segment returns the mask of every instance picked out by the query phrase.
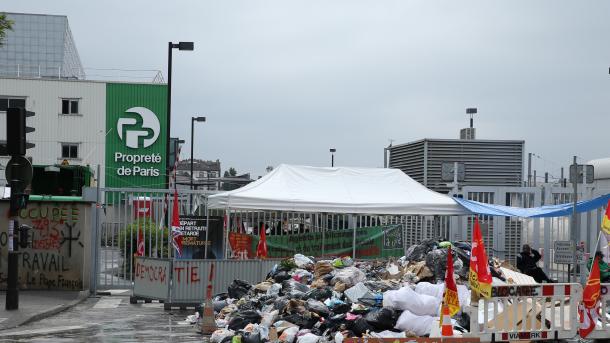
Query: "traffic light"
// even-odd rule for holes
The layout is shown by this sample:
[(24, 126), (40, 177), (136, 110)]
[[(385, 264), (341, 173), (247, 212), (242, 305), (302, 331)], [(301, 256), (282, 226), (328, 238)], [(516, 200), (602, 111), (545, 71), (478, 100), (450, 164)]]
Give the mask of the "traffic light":
[(32, 143), (26, 143), (26, 134), (35, 131), (34, 128), (26, 126), (26, 118), (36, 114), (33, 112), (27, 111), (23, 108), (14, 108), (7, 108), (6, 118), (7, 130), (7, 153), (11, 156), (24, 156), (26, 153), (26, 149), (36, 146)]

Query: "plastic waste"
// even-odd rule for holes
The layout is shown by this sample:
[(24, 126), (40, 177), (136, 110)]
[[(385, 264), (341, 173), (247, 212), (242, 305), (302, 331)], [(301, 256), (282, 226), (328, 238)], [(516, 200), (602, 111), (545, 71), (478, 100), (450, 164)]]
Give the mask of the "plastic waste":
[(309, 258), (301, 254), (295, 254), (294, 257), (294, 261), (297, 267), (302, 268), (310, 267), (314, 265), (314, 262)]
[(318, 343), (320, 337), (314, 334), (310, 333), (307, 333), (303, 335), (298, 337), (297, 339), (297, 343)]
[(307, 309), (320, 315), (325, 317), (329, 315), (330, 315), (330, 311), (328, 307), (323, 303), (314, 299), (308, 299), (306, 303), (306, 305)]
[(294, 327), (290, 327), (283, 330), (279, 338), (280, 343), (281, 342), (288, 343), (293, 343), (299, 330), (299, 328), (295, 326)]
[(368, 332), (372, 332), (376, 329), (368, 323), (363, 317), (351, 322), (350, 328), (354, 333), (355, 334), (360, 337), (364, 334)]
[(343, 260), (339, 258), (332, 260), (332, 266), (336, 268), (342, 268), (344, 267)]
[(368, 324), (369, 324), (379, 331), (393, 329), (396, 323), (396, 319), (395, 314), (393, 310), (388, 308), (382, 308), (376, 311), (372, 311), (367, 314), (365, 318)]
[(278, 283), (274, 283), (267, 291), (266, 294), (269, 295), (279, 295), (279, 294), (282, 289), (282, 285)]
[(273, 311), (265, 313), (263, 313), (260, 325), (269, 328), (274, 323), (277, 318), (279, 314), (279, 310), (273, 310)]
[(294, 280), (287, 280), (282, 282), (282, 290), (284, 294), (287, 294), (294, 290), (296, 290), (305, 293), (309, 291), (309, 287), (306, 285), (301, 283)]
[(370, 298), (374, 296), (371, 294), (369, 289), (361, 282), (359, 282), (354, 286), (348, 289), (344, 292), (349, 301), (354, 302), (356, 302), (361, 298), (363, 297)]
[(279, 272), (273, 276), (273, 280), (277, 283), (280, 283), (286, 280), (288, 280), (292, 278), (290, 274), (286, 271), (281, 271)]
[(409, 287), (406, 286), (396, 291), (389, 291), (384, 294), (383, 302), (383, 306), (397, 310), (408, 310), (417, 315), (430, 315), (437, 316), (440, 308), (440, 300), (435, 297), (417, 293)]
[(229, 297), (236, 299), (240, 299), (245, 295), (249, 292), (248, 291), (253, 287), (250, 284), (244, 281), (240, 280), (234, 280), (228, 288), (228, 291)]
[(333, 285), (338, 282), (341, 282), (345, 284), (347, 288), (349, 288), (360, 282), (366, 281), (366, 275), (362, 271), (357, 268), (353, 267), (347, 267), (338, 271), (337, 271), (332, 281)]
[(318, 278), (324, 275), (331, 273), (334, 269), (330, 262), (328, 261), (317, 261), (314, 267), (314, 273), (316, 278)]
[(226, 329), (218, 329), (213, 332), (210, 338), (210, 342), (216, 343), (220, 343), (227, 337), (233, 337), (235, 333), (234, 331)]
[(232, 340), (231, 338), (231, 343), (242, 343), (242, 336), (240, 335), (235, 335), (237, 336), (233, 336)]
[(414, 314), (408, 310), (404, 310), (399, 317), (394, 328), (403, 331), (410, 331), (414, 333), (418, 336), (429, 335), (433, 324), (434, 320), (433, 316), (426, 315), (420, 316)]
[(316, 300), (324, 300), (332, 296), (332, 290), (329, 288), (317, 288), (308, 292), (306, 295), (308, 298), (312, 298)]
[(336, 332), (334, 338), (334, 342), (337, 343), (342, 343), (344, 339), (344, 337), (342, 333), (340, 332)]
[(240, 330), (244, 328), (251, 323), (260, 323), (261, 317), (256, 311), (250, 310), (245, 311), (241, 311), (234, 317), (229, 321), (228, 328), (232, 330)]

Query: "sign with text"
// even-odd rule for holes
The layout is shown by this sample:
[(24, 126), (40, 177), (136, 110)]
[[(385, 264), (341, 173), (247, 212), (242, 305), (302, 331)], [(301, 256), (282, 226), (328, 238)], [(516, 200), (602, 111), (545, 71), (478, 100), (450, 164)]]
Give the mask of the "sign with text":
[(135, 269), (133, 295), (140, 297), (154, 299), (168, 299), (171, 273), (171, 261), (168, 259), (164, 259), (140, 257), (135, 257)]
[(573, 264), (574, 245), (573, 241), (554, 241), (554, 263), (559, 264)]
[[(222, 217), (216, 216), (211, 216), (207, 218), (204, 216), (180, 216), (180, 225), (183, 235), (183, 254), (177, 259), (215, 259), (222, 256)], [(210, 230), (207, 234), (207, 241), (206, 236), (208, 221)], [(208, 255), (204, 257), (205, 253), (206, 247), (207, 246)]]

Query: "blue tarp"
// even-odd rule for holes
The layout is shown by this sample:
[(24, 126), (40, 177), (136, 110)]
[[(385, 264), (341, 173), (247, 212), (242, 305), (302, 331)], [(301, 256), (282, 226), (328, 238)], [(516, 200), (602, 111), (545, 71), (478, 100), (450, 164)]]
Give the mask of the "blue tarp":
[[(452, 198), (458, 203), (475, 214), (512, 217), (533, 218), (568, 216), (572, 214), (573, 208), (573, 203), (570, 203), (530, 208), (523, 208), (489, 204), (458, 198)], [(594, 199), (577, 202), (576, 209), (578, 213), (587, 212), (597, 209), (607, 204), (610, 197), (610, 193)]]

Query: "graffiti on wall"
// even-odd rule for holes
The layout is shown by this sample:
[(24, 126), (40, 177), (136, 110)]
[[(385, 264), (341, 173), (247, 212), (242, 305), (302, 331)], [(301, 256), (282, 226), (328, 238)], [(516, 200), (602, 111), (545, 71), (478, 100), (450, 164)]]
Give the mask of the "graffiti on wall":
[[(57, 204), (49, 203), (30, 203), (27, 208), (20, 211), (17, 219), (19, 223), (31, 226), (30, 237), (27, 249), (20, 248), (19, 263), (19, 284), (21, 289), (63, 289), (74, 290), (83, 288), (83, 271), (84, 243), (83, 238), (84, 221), (82, 217), (83, 206), (76, 203)], [(0, 287), (6, 287), (7, 271), (7, 254), (8, 234), (5, 225), (0, 231)]]

